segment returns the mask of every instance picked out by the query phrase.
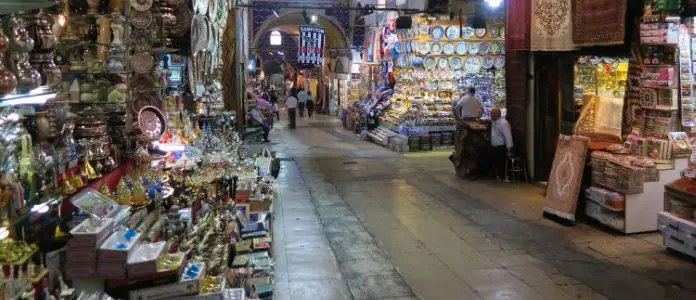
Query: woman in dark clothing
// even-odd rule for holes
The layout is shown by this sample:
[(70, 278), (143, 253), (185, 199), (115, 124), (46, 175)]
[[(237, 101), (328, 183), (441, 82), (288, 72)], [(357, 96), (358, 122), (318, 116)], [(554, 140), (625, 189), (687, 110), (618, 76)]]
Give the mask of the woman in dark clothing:
[(272, 106), (272, 114), (275, 114), (277, 118), (278, 122), (280, 119), (280, 114), (279, 109), (277, 105), (277, 97), (274, 91), (270, 91), (269, 94), (269, 100)]
[(313, 113), (314, 107), (314, 103), (312, 95), (310, 91), (307, 91), (307, 95), (306, 106), (308, 114), (308, 118), (309, 116), (311, 118)]

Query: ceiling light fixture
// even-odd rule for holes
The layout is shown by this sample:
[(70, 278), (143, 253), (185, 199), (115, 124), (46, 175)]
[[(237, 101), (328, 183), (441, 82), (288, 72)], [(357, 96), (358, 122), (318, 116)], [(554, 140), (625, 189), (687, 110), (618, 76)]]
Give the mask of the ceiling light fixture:
[(497, 8), (502, 4), (503, 0), (485, 0), (489, 7), (493, 8)]

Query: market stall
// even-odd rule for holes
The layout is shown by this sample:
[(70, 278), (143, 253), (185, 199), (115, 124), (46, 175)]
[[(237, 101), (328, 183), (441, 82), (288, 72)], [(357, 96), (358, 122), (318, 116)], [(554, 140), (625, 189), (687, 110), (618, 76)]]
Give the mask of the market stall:
[(388, 130), (398, 134), (409, 141), (411, 151), (434, 149), (453, 146), (455, 122), (452, 112), (452, 103), (469, 87), (477, 88), (476, 96), (482, 100), (485, 109), (484, 118), (488, 117), (489, 111), (494, 107), (505, 107), (505, 93), (504, 56), (505, 30), (502, 20), (489, 20), (482, 26), (467, 22), (467, 18), (450, 20), (449, 17), (419, 16), (413, 18), (413, 27), (409, 29), (396, 29), (394, 24), (376, 30), (368, 36), (368, 45), (377, 34), (382, 45), (380, 54), (373, 51), (371, 57), (380, 59), (382, 80), (388, 82), (389, 77), (393, 76), (395, 83), (390, 98), (381, 100), (385, 109), (376, 116), (380, 133), (373, 134), (383, 138)]

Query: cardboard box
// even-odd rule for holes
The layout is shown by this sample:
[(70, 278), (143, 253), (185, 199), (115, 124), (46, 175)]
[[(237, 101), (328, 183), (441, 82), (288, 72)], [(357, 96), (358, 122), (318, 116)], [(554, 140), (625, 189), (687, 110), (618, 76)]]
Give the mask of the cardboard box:
[(142, 236), (141, 232), (136, 232), (135, 236), (131, 238), (126, 247), (122, 249), (117, 249), (116, 245), (123, 234), (123, 232), (115, 232), (103, 243), (99, 249), (99, 263), (121, 263), (125, 266), (127, 262), (129, 255), (134, 248), (137, 243)]
[(66, 260), (73, 262), (78, 262), (97, 263), (97, 248), (81, 248), (68, 246), (66, 249)]
[(92, 231), (84, 231), (84, 230), (92, 220), (86, 219), (70, 231), (72, 238), (68, 242), (68, 247), (91, 248), (98, 248), (104, 240), (106, 240), (112, 233), (114, 224), (112, 219), (104, 219), (101, 224)]
[[(136, 290), (129, 292), (129, 299), (148, 300), (168, 299), (177, 297), (198, 295), (200, 292), (200, 286), (202, 285), (202, 281), (205, 276), (205, 264), (199, 263), (201, 269), (196, 279), (184, 280), (185, 274), (183, 274), (179, 282), (160, 286)], [(190, 263), (187, 268), (192, 265)], [(185, 299), (191, 299), (190, 297)]]
[(165, 252), (166, 242), (162, 241), (162, 242), (143, 244), (137, 244), (128, 257), (128, 271), (129, 277), (136, 276), (144, 276), (158, 273), (157, 272), (158, 266), (161, 259)]
[(124, 263), (109, 263), (99, 262), (97, 268), (97, 274), (101, 277), (105, 279), (127, 279), (127, 265)]

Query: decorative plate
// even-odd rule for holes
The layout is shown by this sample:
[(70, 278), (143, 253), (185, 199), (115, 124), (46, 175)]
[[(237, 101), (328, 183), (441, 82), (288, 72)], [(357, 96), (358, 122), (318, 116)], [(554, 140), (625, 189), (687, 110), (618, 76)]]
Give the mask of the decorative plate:
[(489, 42), (484, 42), (479, 45), (479, 54), (485, 55), (489, 53), (491, 48), (491, 43)]
[(490, 53), (495, 55), (500, 53), (500, 44), (498, 43), (491, 43), (490, 52)]
[(130, 78), (130, 86), (131, 90), (136, 94), (147, 93), (152, 93), (152, 89), (154, 85), (153, 81), (152, 76), (143, 74), (137, 74)]
[(464, 55), (466, 54), (468, 50), (467, 43), (462, 41), (458, 43), (455, 50), (458, 55)]
[(492, 68), (494, 64), (494, 58), (490, 56), (484, 56), (482, 64), (483, 68), (488, 69)]
[(395, 65), (398, 67), (405, 67), (406, 65), (406, 59), (407, 59), (405, 54), (399, 54), (399, 56), (397, 58)]
[(446, 35), (449, 40), (455, 40), (459, 39), (460, 35), (460, 26), (456, 25), (451, 25), (447, 28), (446, 33)]
[(481, 61), (479, 57), (470, 57), (466, 59), (464, 67), (464, 71), (467, 73), (477, 73), (480, 71), (481, 67)]
[(492, 26), (490, 29), (490, 35), (489, 33), (490, 38), (496, 39), (499, 38), (499, 30), (497, 26)]
[(422, 42), (424, 43), (419, 43), (419, 53), (423, 55), (425, 55), (429, 53), (431, 47), (430, 43), (426, 42)]
[(495, 68), (500, 69), (504, 67), (505, 65), (505, 57), (503, 56), (496, 56), (494, 62), (494, 64)]
[(449, 64), (451, 69), (456, 70), (460, 69), (462, 66), (462, 60), (460, 57), (456, 56), (450, 59)]
[(143, 52), (132, 55), (130, 61), (131, 68), (135, 73), (142, 74), (150, 74), (154, 65), (154, 60), (153, 56), (149, 53), (145, 52)]
[(475, 30), (472, 27), (466, 26), (462, 28), (462, 38), (467, 40), (472, 38), (474, 35)]
[(424, 60), (423, 57), (419, 56), (413, 56), (411, 60), (412, 65), (417, 66), (422, 66), (424, 64)]
[(131, 0), (130, 3), (131, 7), (132, 7), (136, 10), (142, 12), (150, 10), (153, 4), (153, 0)]
[(455, 48), (454, 44), (450, 43), (448, 43), (443, 46), (443, 53), (447, 55), (450, 55), (454, 54), (455, 50)]
[(455, 72), (454, 70), (453, 77), (456, 79), (463, 77), (463, 71), (461, 70), (456, 70)]
[(218, 15), (218, 11), (220, 4), (219, 6), (218, 2), (223, 2), (225, 1), (209, 0), (208, 8), (209, 6), (208, 13), (208, 17), (211, 21), (215, 21), (217, 19)]
[(433, 57), (428, 57), (424, 60), (423, 64), (426, 69), (431, 69), (435, 67), (436, 65), (436, 63)]
[(498, 32), (499, 38), (504, 39), (505, 39), (505, 29), (504, 25), (500, 25), (498, 28)]
[(141, 12), (136, 10), (131, 11), (130, 22), (132, 26), (138, 29), (145, 29), (149, 27), (152, 23), (153, 21), (153, 16), (151, 12), (149, 10)]
[(196, 15), (193, 19), (191, 27), (191, 49), (193, 54), (206, 48), (208, 44), (208, 31), (207, 24), (204, 18), (200, 15)]
[(133, 104), (134, 108), (134, 110), (136, 113), (140, 111), (144, 107), (152, 105), (152, 103), (154, 103), (152, 94), (150, 93), (146, 93), (144, 94), (140, 94), (136, 96)]
[(430, 35), (434, 41), (438, 41), (442, 39), (445, 35), (445, 29), (441, 26), (440, 25), (436, 25), (436, 26), (431, 27), (430, 31)]
[(449, 62), (447, 58), (445, 57), (441, 57), (438, 62), (438, 68), (443, 69), (445, 69), (449, 67)]
[(424, 23), (422, 23), (418, 25), (418, 31), (420, 35), (428, 35), (429, 31), (429, 27), (428, 24)]
[(486, 35), (486, 28), (478, 28), (476, 29), (475, 30), (475, 35), (479, 38), (484, 38)]
[(478, 54), (479, 50), (479, 43), (469, 43), (468, 46), (468, 52), (471, 56), (472, 55)]
[(174, 9), (174, 14), (176, 18), (176, 22), (174, 25), (167, 28), (169, 32), (172, 37), (181, 37), (185, 35), (188, 31), (191, 25), (193, 16), (190, 10), (187, 5), (182, 3), (173, 7)]
[(438, 55), (442, 53), (442, 48), (441, 44), (437, 43), (433, 43), (430, 50), (431, 54), (433, 54)]
[(138, 116), (138, 126), (143, 136), (150, 139), (154, 140), (158, 139), (162, 136), (166, 129), (166, 120), (164, 116), (161, 111), (157, 108), (153, 106), (145, 106), (139, 111)]

